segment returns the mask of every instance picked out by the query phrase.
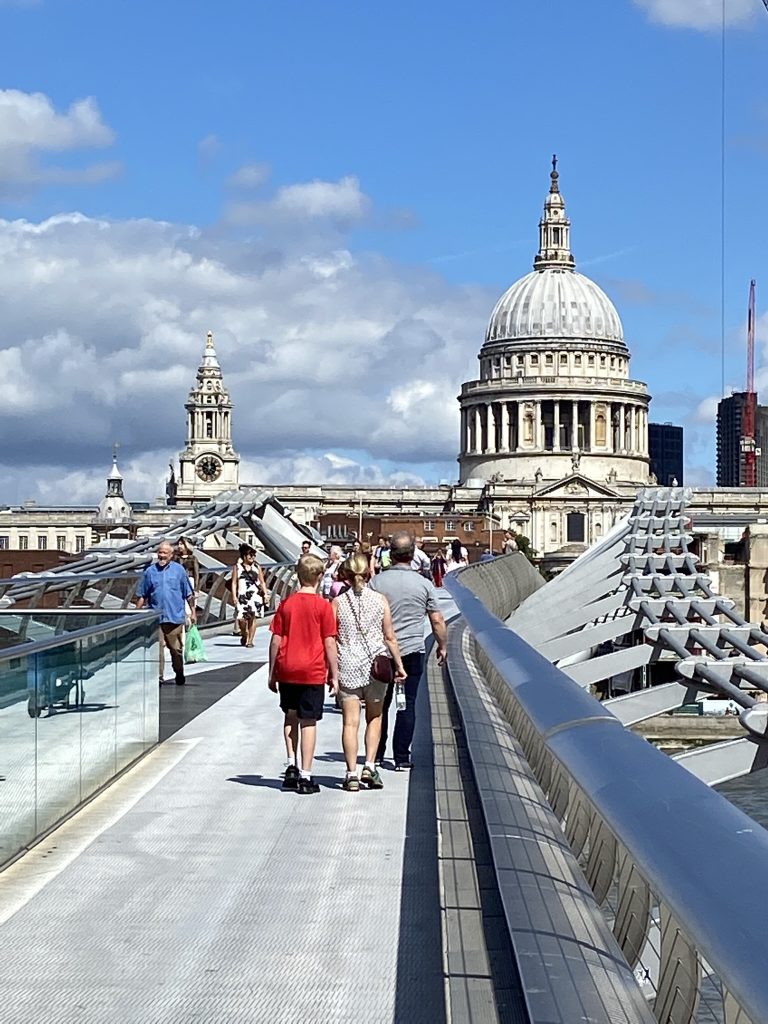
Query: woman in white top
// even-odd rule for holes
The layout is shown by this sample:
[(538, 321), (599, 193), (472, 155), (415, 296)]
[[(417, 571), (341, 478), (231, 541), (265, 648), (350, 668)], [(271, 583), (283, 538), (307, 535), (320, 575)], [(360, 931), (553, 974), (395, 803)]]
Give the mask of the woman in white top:
[[(339, 573), (350, 585), (349, 589), (333, 600), (338, 626), (339, 692), (343, 717), (342, 741), (347, 767), (344, 789), (352, 792), (359, 791), (360, 782), (372, 789), (381, 789), (383, 784), (375, 763), (381, 733), (382, 711), (389, 684), (371, 677), (372, 664), (377, 655), (389, 653), (394, 663), (394, 680), (403, 681), (406, 676), (392, 624), (390, 609), (386, 597), (366, 587), (371, 574), (369, 560), (364, 554), (356, 554), (343, 563)], [(357, 770), (361, 700), (365, 702), (366, 722), (365, 739), (365, 763), (359, 780)]]
[(331, 594), (331, 588), (334, 582), (337, 578), (338, 571), (342, 563), (342, 551), (340, 546), (334, 545), (330, 548), (329, 557), (321, 580), (320, 591), (320, 595), (330, 600)]
[(469, 564), (467, 549), (461, 545), (458, 539), (454, 539), (451, 543), (446, 553), (446, 574)]

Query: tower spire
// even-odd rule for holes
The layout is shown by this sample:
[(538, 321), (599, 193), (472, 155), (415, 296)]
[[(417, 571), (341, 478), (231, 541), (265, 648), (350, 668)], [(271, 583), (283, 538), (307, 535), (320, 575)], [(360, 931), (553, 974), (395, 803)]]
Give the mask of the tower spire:
[(220, 369), (214, 344), (214, 339), (213, 332), (209, 330), (207, 333), (202, 365), (203, 368), (218, 370), (220, 375)]
[(570, 222), (566, 214), (565, 201), (560, 191), (559, 185), (558, 158), (553, 153), (549, 192), (545, 200), (543, 216), (539, 223), (539, 231), (540, 241), (539, 250), (534, 260), (534, 270), (556, 269), (567, 270), (575, 270), (575, 261), (570, 249)]

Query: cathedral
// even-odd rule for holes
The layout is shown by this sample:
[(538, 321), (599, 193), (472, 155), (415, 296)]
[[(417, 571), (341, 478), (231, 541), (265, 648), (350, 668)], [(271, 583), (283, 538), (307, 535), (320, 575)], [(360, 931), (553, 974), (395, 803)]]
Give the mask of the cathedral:
[[(479, 377), (460, 387), (459, 480), (453, 484), (415, 488), (283, 484), (278, 481), (244, 481), (241, 485), (269, 488), (299, 523), (318, 524), (336, 514), (361, 521), (364, 516), (424, 523), (420, 531), (428, 548), (453, 536), (472, 545), (479, 514), (493, 530), (510, 528), (526, 537), (546, 569), (560, 569), (606, 532), (631, 508), (637, 490), (649, 482), (648, 417), (649, 396), (645, 384), (630, 378), (630, 357), (618, 312), (601, 288), (577, 271), (570, 240), (571, 227), (554, 159), (532, 271), (510, 286), (493, 308), (479, 355)], [(123, 483), (115, 457), (99, 510), (36, 506), (0, 509), (0, 548), (76, 551), (161, 529), (181, 512), (240, 485), (240, 458), (233, 446), (233, 407), (210, 331), (185, 406), (186, 438), (176, 466), (171, 462), (165, 502), (128, 504), (122, 492)]]
[(602, 536), (631, 505), (638, 488), (649, 484), (648, 409), (650, 398), (645, 384), (630, 378), (630, 357), (619, 316), (612, 302), (595, 283), (578, 272), (570, 244), (570, 224), (560, 186), (555, 157), (539, 229), (539, 247), (530, 273), (516, 281), (501, 297), (492, 311), (479, 357), (479, 379), (463, 384), (460, 396), (460, 490), (485, 487), (492, 495), (494, 508), (505, 523), (528, 536), (534, 548), (543, 555), (571, 555)]

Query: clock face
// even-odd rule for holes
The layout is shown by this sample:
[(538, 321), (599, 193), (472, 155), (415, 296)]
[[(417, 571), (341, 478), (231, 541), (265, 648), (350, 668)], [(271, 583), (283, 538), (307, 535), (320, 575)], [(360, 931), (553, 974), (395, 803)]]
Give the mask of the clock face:
[(197, 462), (196, 469), (197, 474), (204, 482), (213, 482), (221, 475), (222, 469), (222, 463), (214, 456), (208, 455), (203, 457)]

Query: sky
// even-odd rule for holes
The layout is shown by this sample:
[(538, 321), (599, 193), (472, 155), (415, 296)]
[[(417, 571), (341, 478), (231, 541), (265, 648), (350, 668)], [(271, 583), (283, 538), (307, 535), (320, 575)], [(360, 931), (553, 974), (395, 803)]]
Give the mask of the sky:
[(758, 280), (758, 383), (768, 403), (768, 212), (764, 198), (768, 153), (768, 12), (761, 1), (699, 0), (488, 0), (471, 8), (462, 0), (391, 0), (385, 5), (349, 0), (250, 0), (107, 3), (102, 0), (0, 0), (0, 438), (0, 502), (98, 502), (116, 441), (130, 501), (162, 495), (167, 465), (185, 441), (184, 404), (210, 328), (235, 406), (233, 433), (244, 482), (427, 483), (457, 479), (459, 385), (474, 378), (488, 316), (501, 292), (530, 270), (552, 154), (557, 151), (577, 267), (603, 287), (619, 309), (632, 356), (631, 375), (650, 386), (652, 421), (682, 423), (686, 431), (686, 483), (707, 484), (714, 479), (714, 416), (718, 397), (745, 386), (746, 310), (750, 277)]

